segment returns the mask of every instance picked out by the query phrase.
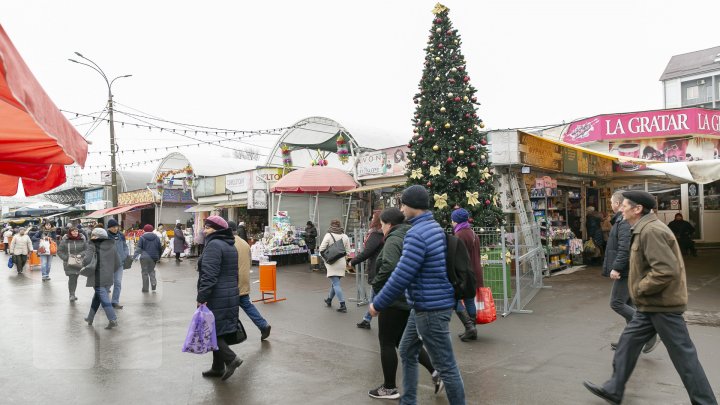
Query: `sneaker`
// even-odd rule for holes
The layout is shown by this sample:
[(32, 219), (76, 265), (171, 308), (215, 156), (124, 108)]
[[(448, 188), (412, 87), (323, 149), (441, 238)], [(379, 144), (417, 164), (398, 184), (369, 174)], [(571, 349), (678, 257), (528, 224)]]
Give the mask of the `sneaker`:
[(112, 306), (114, 309), (123, 309), (124, 306), (119, 304), (120, 303), (113, 303)]
[(325, 300), (324, 298), (324, 301), (327, 307), (331, 307), (332, 303), (332, 300), (330, 298), (326, 298)]
[(362, 321), (356, 324), (357, 327), (363, 329), (371, 329), (371, 323), (368, 321), (364, 319)]
[(379, 399), (397, 399), (401, 396), (396, 388), (388, 389), (382, 385), (376, 389), (368, 391), (368, 396)]
[(435, 392), (436, 395), (444, 389), (444, 383), (440, 377), (439, 371), (435, 370), (432, 374), (432, 380), (434, 384)]
[(261, 331), (261, 336), (260, 340), (263, 341), (267, 339), (270, 335), (271, 327), (272, 326), (268, 325), (263, 329)]
[(643, 353), (647, 354), (651, 352), (657, 347), (660, 342), (660, 340), (658, 337), (658, 335), (654, 335), (644, 346), (642, 350)]
[(617, 342), (611, 342), (610, 345), (611, 351), (616, 351), (618, 344)]
[(116, 320), (111, 320), (105, 328), (106, 329), (111, 329), (118, 326), (118, 321)]

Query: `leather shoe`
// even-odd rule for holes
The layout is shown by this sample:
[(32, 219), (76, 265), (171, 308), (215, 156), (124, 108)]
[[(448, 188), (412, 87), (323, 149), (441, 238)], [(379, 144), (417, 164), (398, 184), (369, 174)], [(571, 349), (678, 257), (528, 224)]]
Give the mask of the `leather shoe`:
[(123, 305), (117, 304), (112, 304), (112, 307), (116, 309), (123, 309)]
[(235, 371), (243, 362), (243, 360), (237, 357), (228, 365), (227, 365), (226, 369), (221, 379), (223, 381), (227, 380), (228, 378), (232, 376)]
[(223, 376), (225, 371), (224, 369), (220, 370), (212, 369), (213, 368), (210, 369), (202, 372), (202, 376), (205, 377), (221, 377)]
[(272, 325), (268, 325), (262, 330), (261, 331), (261, 341), (263, 341), (269, 337), (270, 336), (271, 326)]
[(620, 405), (622, 399), (609, 393), (603, 388), (592, 383), (588, 381), (584, 381), (583, 386), (595, 395), (601, 398), (606, 400), (609, 404)]

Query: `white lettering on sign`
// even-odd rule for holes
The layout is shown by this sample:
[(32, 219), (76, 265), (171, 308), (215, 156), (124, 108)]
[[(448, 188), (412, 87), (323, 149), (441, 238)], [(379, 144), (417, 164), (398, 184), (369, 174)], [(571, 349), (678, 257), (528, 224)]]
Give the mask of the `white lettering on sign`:
[(357, 160), (357, 175), (359, 179), (364, 178), (383, 175), (386, 171), (386, 162), (387, 156), (385, 151), (379, 151), (360, 155)]
[(621, 119), (614, 119), (606, 120), (606, 131), (607, 135), (625, 135), (626, 133), (635, 134), (647, 134), (685, 130), (689, 130), (688, 123), (688, 116), (684, 113), (679, 114), (667, 114), (651, 116), (634, 116), (627, 121), (627, 125), (624, 125)]
[(701, 130), (720, 132), (720, 115), (716, 114), (711, 116), (705, 113), (698, 113), (698, 129)]

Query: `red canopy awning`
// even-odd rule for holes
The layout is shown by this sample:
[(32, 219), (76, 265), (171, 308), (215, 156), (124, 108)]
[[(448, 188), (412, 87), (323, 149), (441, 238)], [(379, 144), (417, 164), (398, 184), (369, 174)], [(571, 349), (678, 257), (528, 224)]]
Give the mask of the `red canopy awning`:
[(95, 211), (85, 217), (88, 218), (92, 218), (97, 219), (102, 218), (106, 216), (112, 216), (139, 209), (152, 205), (151, 203), (139, 203), (135, 204), (130, 204), (107, 208)]
[(271, 191), (275, 193), (283, 192), (290, 193), (342, 192), (356, 188), (357, 184), (353, 178), (348, 174), (340, 169), (328, 167), (315, 166), (296, 170), (284, 176), (272, 187)]
[(22, 180), (25, 194), (29, 196), (41, 193), (63, 184), (66, 180), (64, 165), (76, 163), (84, 167), (88, 146), (85, 140), (62, 114), (42, 88), (33, 75), (1, 26), (0, 27), (0, 195), (13, 195), (17, 193), (18, 181)]

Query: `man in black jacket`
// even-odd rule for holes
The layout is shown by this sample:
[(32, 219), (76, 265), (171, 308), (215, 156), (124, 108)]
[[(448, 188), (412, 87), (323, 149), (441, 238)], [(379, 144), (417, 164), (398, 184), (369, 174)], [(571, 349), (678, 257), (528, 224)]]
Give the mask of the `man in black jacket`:
[(674, 220), (667, 224), (668, 226), (675, 236), (680, 246), (682, 254), (686, 255), (689, 251), (693, 256), (697, 256), (697, 253), (693, 239), (692, 239), (695, 229), (691, 223), (684, 220), (681, 213), (677, 213), (674, 218)]
[[(611, 205), (614, 215), (611, 221), (612, 225), (607, 242), (603, 266), (603, 276), (608, 277), (614, 280), (611, 292), (610, 308), (626, 320), (626, 324), (631, 321), (636, 311), (631, 299), (628, 287), (629, 257), (632, 232), (630, 224), (624, 219), (620, 209), (624, 198), (623, 191), (616, 191), (611, 198)], [(657, 334), (643, 348), (643, 353), (648, 353), (655, 349), (658, 343)], [(613, 342), (611, 346), (612, 351), (616, 349), (617, 343)]]

